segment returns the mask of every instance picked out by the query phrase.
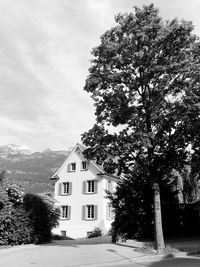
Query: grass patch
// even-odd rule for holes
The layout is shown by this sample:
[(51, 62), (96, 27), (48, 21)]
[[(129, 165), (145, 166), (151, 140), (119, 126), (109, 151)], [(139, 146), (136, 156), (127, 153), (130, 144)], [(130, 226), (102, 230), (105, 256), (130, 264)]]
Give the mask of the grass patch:
[[(154, 255), (158, 254), (157, 250), (155, 249), (153, 245), (147, 245), (143, 246), (141, 249), (140, 247), (140, 252), (145, 254), (148, 255)], [(167, 245), (163, 251), (162, 254), (168, 256), (172, 255), (172, 256), (178, 252), (178, 250), (168, 245)]]

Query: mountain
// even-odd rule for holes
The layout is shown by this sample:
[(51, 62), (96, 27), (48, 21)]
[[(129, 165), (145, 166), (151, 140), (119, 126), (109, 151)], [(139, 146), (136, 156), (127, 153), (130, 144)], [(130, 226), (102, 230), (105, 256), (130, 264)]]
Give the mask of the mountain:
[(47, 148), (45, 151), (32, 153), (29, 149), (23, 146), (19, 146), (12, 144), (5, 146), (0, 146), (0, 170), (4, 169), (7, 174), (7, 179), (21, 186), (24, 191), (28, 193), (38, 193), (50, 191), (53, 191), (53, 185), (50, 179), (51, 175), (58, 169), (65, 160), (69, 152), (64, 150), (60, 151), (53, 151)]
[(27, 147), (23, 146), (21, 146), (13, 144), (11, 144), (4, 146), (0, 146), (0, 156), (3, 157), (7, 157), (9, 155), (23, 154), (27, 154), (28, 155), (32, 153)]

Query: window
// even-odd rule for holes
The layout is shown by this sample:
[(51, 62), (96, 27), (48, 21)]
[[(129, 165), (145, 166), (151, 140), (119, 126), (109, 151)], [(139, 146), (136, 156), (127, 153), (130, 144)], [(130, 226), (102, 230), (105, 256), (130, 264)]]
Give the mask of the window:
[(87, 192), (90, 193), (94, 193), (94, 189), (95, 181), (93, 180), (89, 180), (91, 181), (87, 181)]
[(64, 219), (70, 219), (71, 213), (71, 206), (61, 206), (61, 218)]
[(82, 216), (84, 220), (96, 220), (97, 218), (97, 206), (95, 205), (86, 205), (84, 206), (83, 207), (83, 216)]
[(76, 170), (76, 164), (74, 161), (73, 163), (69, 163), (68, 166), (68, 172), (75, 172)]
[(59, 186), (59, 195), (70, 195), (72, 192), (72, 183), (70, 182), (62, 182), (64, 183), (60, 183)]
[(86, 215), (88, 219), (94, 219), (94, 205), (87, 205), (87, 215)]
[(63, 193), (65, 194), (69, 194), (69, 182), (65, 182), (64, 184), (63, 182)]
[(83, 192), (84, 194), (88, 194), (97, 193), (97, 180), (87, 180), (89, 181), (84, 181), (83, 184)]
[(81, 166), (81, 170), (87, 170), (88, 165), (87, 161), (82, 161)]
[(106, 216), (107, 220), (113, 220), (114, 219), (114, 215), (113, 208), (111, 204), (112, 203), (108, 203), (106, 209)]

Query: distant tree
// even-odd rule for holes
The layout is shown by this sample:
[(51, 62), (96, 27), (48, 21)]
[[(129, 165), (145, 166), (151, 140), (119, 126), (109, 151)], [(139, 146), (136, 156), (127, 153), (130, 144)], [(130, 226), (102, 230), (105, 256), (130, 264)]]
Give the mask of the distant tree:
[[(103, 167), (113, 173), (117, 170), (118, 174), (130, 172), (136, 164), (145, 171), (153, 192), (154, 204), (155, 237), (158, 251), (162, 251), (164, 247), (162, 228), (160, 201), (160, 186), (170, 175), (173, 170), (178, 170), (187, 164), (192, 152), (199, 156), (200, 125), (200, 43), (198, 38), (192, 33), (193, 27), (191, 22), (180, 21), (176, 19), (165, 21), (158, 15), (158, 10), (152, 4), (141, 8), (135, 7), (135, 13), (118, 14), (115, 18), (117, 25), (101, 36), (101, 42), (99, 46), (94, 48), (92, 52), (93, 58), (84, 89), (91, 94), (96, 110), (96, 123), (93, 128), (82, 135), (82, 141), (89, 148), (84, 152), (88, 158), (95, 159), (99, 163), (105, 162)], [(114, 133), (112, 127), (118, 127)]]
[(1, 170), (3, 171), (0, 171), (0, 210), (6, 205), (7, 205), (9, 200), (6, 190), (6, 181), (5, 176), (6, 178), (6, 174), (5, 170)]

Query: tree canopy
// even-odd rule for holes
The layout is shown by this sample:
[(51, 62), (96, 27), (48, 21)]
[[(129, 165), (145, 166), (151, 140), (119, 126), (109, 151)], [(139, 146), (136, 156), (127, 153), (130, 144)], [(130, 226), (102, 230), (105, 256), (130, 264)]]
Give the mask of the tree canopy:
[[(158, 9), (153, 4), (140, 8), (136, 7), (133, 13), (118, 14), (115, 18), (116, 26), (105, 32), (101, 37), (99, 45), (92, 50), (93, 57), (84, 89), (90, 94), (94, 102), (96, 119), (96, 124), (87, 132), (82, 135), (82, 141), (87, 147), (84, 155), (90, 159), (94, 159), (99, 163), (104, 163), (105, 170), (111, 173), (118, 173), (122, 176), (127, 175), (133, 171), (142, 173), (146, 177), (145, 181), (149, 182), (154, 193), (155, 215), (160, 206), (158, 197), (159, 186), (166, 184), (167, 178), (180, 180), (179, 172), (188, 165), (192, 168), (192, 172), (199, 178), (199, 168), (197, 163), (200, 157), (200, 45), (199, 38), (192, 33), (193, 29), (192, 23), (184, 20), (163, 20), (159, 15)], [(154, 219), (161, 225), (161, 217), (157, 214)]]
[(200, 106), (200, 89), (199, 85), (200, 79), (200, 47), (199, 38), (192, 33), (193, 27), (191, 22), (174, 19), (170, 21), (164, 21), (159, 15), (159, 11), (152, 5), (141, 8), (135, 7), (135, 13), (118, 14), (115, 18), (117, 25), (101, 36), (101, 44), (92, 50), (93, 57), (84, 89), (91, 94), (96, 110), (96, 123), (93, 128), (82, 135), (82, 141), (88, 148), (85, 153), (90, 158), (96, 158), (98, 162), (106, 161), (105, 167), (109, 167), (109, 171), (113, 171), (117, 168), (119, 172), (130, 169), (136, 163), (143, 166), (151, 177), (158, 180), (174, 168), (178, 168), (190, 159), (189, 154), (199, 154)]

